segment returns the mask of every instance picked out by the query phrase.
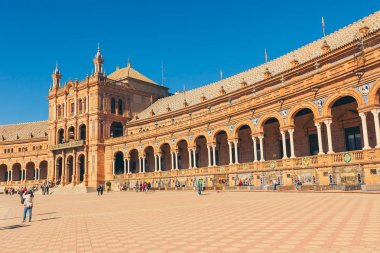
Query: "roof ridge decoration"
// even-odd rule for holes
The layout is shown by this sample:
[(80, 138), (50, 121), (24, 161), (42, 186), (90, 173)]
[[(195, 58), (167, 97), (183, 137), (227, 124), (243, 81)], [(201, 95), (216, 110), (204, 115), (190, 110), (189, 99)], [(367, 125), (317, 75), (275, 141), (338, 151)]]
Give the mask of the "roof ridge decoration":
[[(186, 91), (186, 96), (189, 107), (202, 102), (199, 99), (202, 93), (207, 94), (208, 99), (212, 99), (218, 96), (220, 87), (223, 86), (227, 93), (238, 90), (242, 79), (249, 84), (254, 84), (264, 80), (267, 68), (271, 75), (279, 74), (292, 68), (291, 61), (296, 57), (299, 64), (315, 59), (324, 54), (322, 48), (324, 44), (328, 44), (330, 51), (341, 47), (353, 41), (357, 35), (364, 21), (370, 32), (380, 29), (380, 10), (363, 18), (314, 41), (267, 62), (234, 75), (227, 78)], [(145, 119), (150, 117), (149, 112), (153, 109), (156, 116), (166, 113), (166, 105), (170, 103), (172, 111), (182, 109), (182, 100), (181, 93), (177, 93), (173, 95), (159, 99), (154, 103), (138, 114), (138, 119)]]

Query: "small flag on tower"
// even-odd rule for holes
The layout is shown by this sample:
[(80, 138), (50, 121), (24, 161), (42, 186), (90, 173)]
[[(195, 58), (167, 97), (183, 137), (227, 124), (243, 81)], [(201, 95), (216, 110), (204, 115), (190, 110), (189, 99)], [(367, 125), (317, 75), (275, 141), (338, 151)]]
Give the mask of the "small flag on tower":
[(326, 36), (325, 33), (325, 25), (324, 18), (322, 15), (322, 29), (324, 37)]
[(223, 73), (221, 68), (220, 70), (220, 80), (224, 79), (223, 78)]

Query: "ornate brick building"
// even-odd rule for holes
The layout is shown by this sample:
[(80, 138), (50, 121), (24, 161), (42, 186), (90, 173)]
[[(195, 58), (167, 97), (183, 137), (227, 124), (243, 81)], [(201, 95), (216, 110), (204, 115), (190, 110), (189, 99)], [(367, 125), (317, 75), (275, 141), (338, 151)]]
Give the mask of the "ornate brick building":
[(173, 187), (177, 185), (191, 188), (200, 177), (208, 187), (229, 188), (237, 185), (241, 181), (256, 189), (266, 188), (274, 180), (285, 189), (294, 187), (295, 181), (301, 181), (305, 188), (324, 189), (380, 188), (380, 128), (379, 123), (380, 101), (380, 11), (316, 41), (269, 62), (220, 81), (189, 91), (169, 95), (167, 88), (156, 83), (132, 68), (130, 63), (107, 76), (102, 70), (104, 60), (99, 49), (94, 58), (95, 73), (80, 81), (69, 81), (65, 84), (60, 84), (61, 74), (57, 66), (52, 75), (53, 84), (49, 91), (49, 115), (47, 121), (5, 126), (0, 126), (0, 186), (33, 184), (47, 179), (64, 186), (94, 186), (109, 180), (115, 189), (122, 184), (132, 187), (139, 181), (149, 181), (156, 187)]

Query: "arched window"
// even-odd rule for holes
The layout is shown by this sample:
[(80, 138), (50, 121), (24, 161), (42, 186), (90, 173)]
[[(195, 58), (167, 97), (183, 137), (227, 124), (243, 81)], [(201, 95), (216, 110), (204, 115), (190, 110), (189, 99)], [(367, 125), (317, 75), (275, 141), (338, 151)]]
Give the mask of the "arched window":
[(116, 137), (124, 136), (123, 135), (123, 126), (121, 122), (114, 122), (111, 124), (110, 131), (110, 136), (115, 138)]
[(114, 98), (112, 98), (111, 101), (111, 113), (116, 113), (116, 102)]
[(123, 102), (120, 98), (118, 101), (118, 114), (121, 115), (123, 114)]
[(58, 119), (60, 119), (62, 115), (61, 109), (61, 105), (58, 105), (57, 109)]
[(75, 138), (75, 129), (72, 125), (68, 130), (68, 136), (69, 140), (74, 140)]
[(59, 129), (58, 134), (58, 143), (60, 144), (64, 142), (64, 129)]
[(82, 114), (83, 110), (83, 108), (82, 99), (79, 99), (78, 105), (79, 103), (78, 108), (79, 106), (78, 110), (79, 108), (79, 114)]
[(83, 100), (83, 108), (84, 112), (87, 112), (87, 102), (86, 104), (87, 101), (85, 97)]
[(84, 124), (80, 126), (80, 140), (86, 140), (86, 124), (85, 126)]

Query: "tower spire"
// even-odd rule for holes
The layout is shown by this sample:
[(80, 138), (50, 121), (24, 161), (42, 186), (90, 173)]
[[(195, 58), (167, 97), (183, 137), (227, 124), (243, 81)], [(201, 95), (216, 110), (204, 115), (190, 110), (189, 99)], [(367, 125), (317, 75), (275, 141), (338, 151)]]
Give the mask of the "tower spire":
[(94, 61), (95, 70), (95, 74), (101, 74), (103, 71), (103, 66), (104, 60), (101, 54), (100, 45), (98, 42), (98, 47), (97, 52), (94, 58), (93, 63)]
[(58, 65), (58, 61), (56, 61), (56, 65), (54, 70), (52, 74), (53, 84), (53, 88), (57, 88), (56, 89), (60, 87), (60, 81), (62, 76), (59, 70)]

